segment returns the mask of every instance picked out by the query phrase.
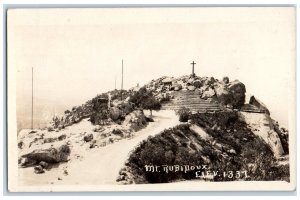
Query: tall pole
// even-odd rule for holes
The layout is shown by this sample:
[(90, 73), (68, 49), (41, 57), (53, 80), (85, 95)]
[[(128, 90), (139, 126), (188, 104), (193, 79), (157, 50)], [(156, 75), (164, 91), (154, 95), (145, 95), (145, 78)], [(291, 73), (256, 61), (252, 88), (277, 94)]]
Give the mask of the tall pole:
[(116, 81), (117, 77), (115, 75), (115, 91), (116, 89)]
[(122, 75), (121, 88), (121, 100), (123, 100), (123, 58), (122, 60)]
[(32, 68), (32, 105), (31, 118), (31, 130), (33, 130), (33, 66)]

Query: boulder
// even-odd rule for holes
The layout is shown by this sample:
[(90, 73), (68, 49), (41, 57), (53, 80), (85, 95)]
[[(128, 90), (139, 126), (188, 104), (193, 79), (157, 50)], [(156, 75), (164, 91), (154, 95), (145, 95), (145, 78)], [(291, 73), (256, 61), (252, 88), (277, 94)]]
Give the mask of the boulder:
[(251, 96), (249, 102), (250, 105), (254, 105), (256, 107), (260, 110), (265, 112), (266, 114), (270, 115), (270, 113), (268, 109), (265, 104), (264, 104), (253, 96)]
[(191, 86), (187, 86), (187, 89), (191, 91), (193, 91), (197, 88), (195, 86), (189, 85)]
[(62, 136), (61, 134), (58, 138), (59, 141), (66, 139), (66, 135), (64, 133)]
[(177, 84), (182, 85), (184, 84), (184, 81), (183, 80), (179, 80), (178, 79)]
[(143, 127), (147, 124), (147, 121), (145, 116), (142, 110), (136, 110), (134, 111), (129, 114), (125, 116), (125, 119), (123, 123), (124, 124), (126, 125), (129, 124), (131, 128), (135, 130), (135, 131), (138, 130)]
[(212, 77), (207, 77), (202, 80), (203, 81), (204, 81), (203, 85), (209, 86), (216, 82), (214, 78)]
[(167, 77), (163, 79), (162, 82), (164, 84), (171, 84), (174, 80), (174, 78), (172, 77)]
[(200, 88), (202, 84), (200, 80), (195, 80), (193, 83), (193, 84), (196, 88)]
[(42, 161), (38, 164), (44, 168), (47, 168), (49, 165), (47, 162), (43, 161)]
[(231, 82), (226, 85), (220, 84), (215, 85), (214, 89), (217, 96), (219, 102), (223, 105), (228, 105), (234, 108), (240, 108), (244, 105), (245, 101), (245, 97), (246, 89), (244, 84), (236, 80), (236, 81)]
[(124, 135), (122, 131), (119, 129), (113, 129), (112, 134), (117, 135), (122, 137)]
[(232, 101), (232, 96), (224, 85), (218, 85), (218, 86), (214, 88), (215, 92), (219, 102), (223, 105), (227, 105), (231, 103)]
[(215, 91), (211, 88), (208, 88), (208, 90), (204, 91), (202, 94), (201, 98), (206, 99), (211, 98), (216, 95)]
[(36, 174), (40, 174), (45, 172), (42, 166), (39, 165), (34, 167), (34, 171)]
[(229, 78), (227, 77), (223, 77), (223, 80), (222, 81), (224, 84), (228, 84), (229, 82)]
[(237, 80), (234, 81), (229, 83), (228, 86), (228, 90), (229, 92), (232, 96), (232, 104), (234, 108), (239, 108), (244, 105), (245, 101), (245, 98), (246, 88), (244, 84)]
[(115, 107), (111, 107), (110, 110), (110, 118), (115, 121), (116, 120), (118, 120), (121, 115), (121, 110), (119, 108)]
[(188, 85), (193, 85), (193, 84), (195, 80), (195, 79), (196, 78), (192, 77), (190, 78), (186, 81), (187, 86)]
[(31, 152), (21, 156), (21, 160), (22, 158), (26, 164), (26, 162), (34, 163), (38, 163), (42, 161), (46, 162), (47, 163), (56, 163), (63, 162), (67, 161), (70, 154), (70, 148), (69, 146), (64, 144), (58, 147), (57, 148), (53, 147), (46, 149), (38, 149), (34, 150)]
[(93, 134), (89, 134), (85, 136), (83, 137), (85, 138), (83, 138), (85, 142), (89, 142), (93, 140)]
[(182, 89), (182, 85), (180, 84), (175, 84), (174, 86), (174, 90), (177, 91), (181, 90)]

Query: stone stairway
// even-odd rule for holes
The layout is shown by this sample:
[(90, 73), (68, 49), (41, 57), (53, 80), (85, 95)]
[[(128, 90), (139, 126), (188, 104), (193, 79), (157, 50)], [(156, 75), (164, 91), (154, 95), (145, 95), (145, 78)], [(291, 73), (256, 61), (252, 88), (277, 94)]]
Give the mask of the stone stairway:
[(182, 107), (184, 107), (188, 108), (192, 111), (197, 112), (205, 112), (220, 111), (220, 108), (218, 104), (212, 101), (206, 100), (200, 98), (199, 94), (195, 94), (195, 92), (193, 91), (175, 91), (171, 94), (175, 97), (174, 98), (167, 102), (163, 103), (161, 109), (164, 110), (178, 110)]
[(240, 110), (240, 111), (244, 112), (257, 113), (265, 113), (266, 111), (262, 109), (256, 107), (256, 106), (249, 104), (244, 104)]

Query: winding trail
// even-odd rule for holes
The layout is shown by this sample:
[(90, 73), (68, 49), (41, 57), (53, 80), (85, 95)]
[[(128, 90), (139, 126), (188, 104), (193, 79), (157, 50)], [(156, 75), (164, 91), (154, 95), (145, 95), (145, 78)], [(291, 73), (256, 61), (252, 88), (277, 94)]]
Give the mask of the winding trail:
[[(178, 116), (176, 116), (174, 111), (169, 111), (165, 110), (163, 111), (153, 112), (153, 116), (154, 122), (150, 123), (147, 127), (137, 132), (135, 137), (128, 139), (124, 139), (104, 147), (96, 148), (87, 151), (82, 160), (69, 161), (69, 162), (52, 169), (46, 173), (37, 175), (30, 170), (31, 178), (24, 180), (26, 185), (46, 184), (73, 185), (92, 185), (113, 184), (117, 184), (116, 179), (120, 170), (124, 165), (125, 162), (130, 154), (140, 142), (146, 139), (150, 136), (153, 136), (160, 133), (165, 129), (173, 127), (179, 124)], [(62, 175), (63, 168), (67, 168), (68, 174), (67, 176)], [(57, 180), (57, 176), (62, 177), (62, 180)]]

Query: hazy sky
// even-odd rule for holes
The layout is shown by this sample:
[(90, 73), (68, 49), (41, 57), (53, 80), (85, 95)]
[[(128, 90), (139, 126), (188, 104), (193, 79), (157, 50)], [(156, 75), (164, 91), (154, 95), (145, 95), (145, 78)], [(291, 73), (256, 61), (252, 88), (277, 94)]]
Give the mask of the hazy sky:
[(139, 83), (141, 85), (161, 76), (179, 76), (191, 73), (191, 61), (196, 61), (195, 71), (198, 76), (212, 76), (219, 79), (227, 75), (231, 80), (238, 79), (246, 85), (247, 93), (253, 94), (266, 104), (270, 109), (272, 116), (284, 123), (287, 123), (289, 95), (294, 80), (295, 56), (295, 8), (251, 8), (179, 8), (121, 9), (117, 8), (109, 9), (42, 9), (10, 10), (8, 14), (8, 68), (17, 68), (17, 100), (18, 114), (30, 118), (31, 94), (31, 68), (34, 67), (35, 99), (38, 105), (35, 109), (36, 116), (43, 116), (47, 113), (52, 113), (54, 109), (63, 110), (82, 103), (99, 93), (114, 89), (115, 85), (115, 77), (117, 77), (117, 86), (120, 87), (121, 73), (121, 60), (124, 59), (124, 87), (129, 88)]

